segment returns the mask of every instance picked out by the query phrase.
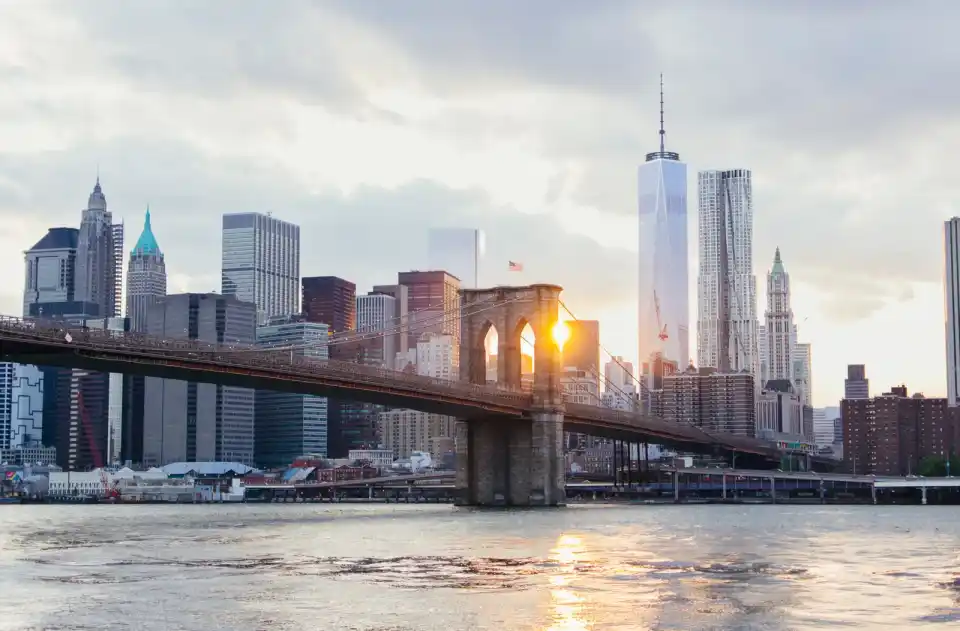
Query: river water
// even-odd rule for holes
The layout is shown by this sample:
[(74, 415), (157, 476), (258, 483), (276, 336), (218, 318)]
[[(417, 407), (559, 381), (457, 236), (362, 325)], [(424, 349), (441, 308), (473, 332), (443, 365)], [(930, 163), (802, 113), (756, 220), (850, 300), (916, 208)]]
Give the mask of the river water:
[(671, 506), (582, 506), (540, 511), (476, 511), (441, 505), (246, 505), (158, 506), (0, 506), (0, 631), (36, 629), (77, 630), (348, 630), (381, 631), (431, 630), (669, 630), (900, 629), (960, 627), (960, 511), (953, 507)]

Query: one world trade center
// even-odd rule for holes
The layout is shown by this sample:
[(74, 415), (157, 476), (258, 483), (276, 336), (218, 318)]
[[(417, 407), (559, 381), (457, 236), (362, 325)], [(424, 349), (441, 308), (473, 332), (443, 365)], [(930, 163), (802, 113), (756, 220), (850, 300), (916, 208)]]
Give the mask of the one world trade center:
[(686, 168), (678, 153), (666, 151), (663, 118), (663, 92), (661, 75), (660, 150), (647, 154), (645, 162), (638, 169), (639, 242), (639, 358), (646, 385), (659, 390), (664, 374), (685, 370), (690, 361), (689, 342), (688, 252), (687, 233)]

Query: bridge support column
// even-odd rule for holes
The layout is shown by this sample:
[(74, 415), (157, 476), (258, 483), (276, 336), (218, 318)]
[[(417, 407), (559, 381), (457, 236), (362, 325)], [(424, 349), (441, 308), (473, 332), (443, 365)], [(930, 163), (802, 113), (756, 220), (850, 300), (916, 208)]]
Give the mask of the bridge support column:
[(565, 506), (564, 472), (562, 444), (563, 413), (533, 412), (530, 419), (512, 419), (486, 418), (457, 421), (456, 432), (457, 467), (456, 478), (456, 504), (466, 506)]

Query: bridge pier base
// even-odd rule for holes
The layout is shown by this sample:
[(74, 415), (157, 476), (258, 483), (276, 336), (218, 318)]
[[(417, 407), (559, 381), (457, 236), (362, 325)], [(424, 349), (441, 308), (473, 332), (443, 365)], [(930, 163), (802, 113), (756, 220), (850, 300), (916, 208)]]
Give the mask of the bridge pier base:
[(456, 475), (456, 506), (565, 506), (564, 467), (562, 444), (563, 429), (563, 413), (554, 411), (536, 411), (527, 419), (503, 419), (495, 417), (456, 421), (457, 470)]

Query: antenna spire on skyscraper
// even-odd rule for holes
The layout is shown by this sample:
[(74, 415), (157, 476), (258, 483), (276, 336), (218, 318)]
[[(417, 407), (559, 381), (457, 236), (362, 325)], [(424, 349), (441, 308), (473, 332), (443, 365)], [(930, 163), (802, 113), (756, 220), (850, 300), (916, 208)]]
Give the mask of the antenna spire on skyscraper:
[(664, 101), (663, 78), (662, 72), (660, 75), (660, 127), (659, 131), (660, 141), (660, 152), (665, 153), (665, 140), (664, 117)]

